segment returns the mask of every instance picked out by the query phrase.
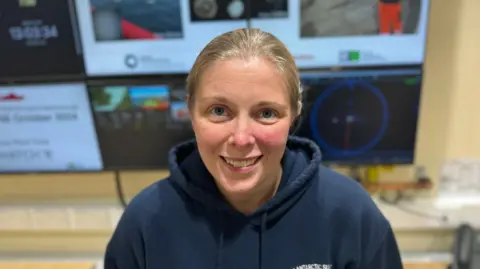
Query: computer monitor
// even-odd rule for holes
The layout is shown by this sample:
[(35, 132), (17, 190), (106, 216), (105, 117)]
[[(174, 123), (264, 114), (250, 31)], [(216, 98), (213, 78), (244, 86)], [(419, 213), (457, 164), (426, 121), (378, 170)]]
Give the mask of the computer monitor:
[(280, 6), (288, 2), (288, 16), (284, 16), (265, 18), (252, 18), (251, 27), (258, 28), (272, 33), (285, 43), (296, 59), (299, 69), (317, 68), (370, 66), (379, 65), (387, 66), (392, 65), (408, 65), (423, 64), (424, 58), (430, 0), (365, 0), (355, 1), (293, 0), (272, 0), (271, 3)]
[(297, 135), (309, 138), (316, 142), (322, 150), (324, 161), (328, 163), (351, 164), (410, 164), (414, 162), (414, 155), (422, 80), (422, 71), (420, 67), (411, 69), (378, 70), (302, 73), (301, 78), (305, 90), (304, 94), (305, 100), (302, 120), (296, 133)]
[(185, 73), (189, 71), (197, 55), (206, 44), (217, 35), (234, 29), (246, 27), (244, 0), (227, 1), (207, 0), (123, 0), (119, 1), (111, 0), (76, 0), (76, 4), (83, 47), (86, 71), (89, 76), (102, 76), (164, 74)]
[(81, 83), (70, 83), (66, 84), (36, 84), (13, 86), (0, 86), (0, 173), (13, 173), (87, 171), (98, 171), (102, 169), (101, 156), (97, 141), (92, 115), (85, 84)]
[(84, 71), (80, 41), (77, 35), (76, 22), (74, 7), (68, 0), (52, 1), (27, 1), (9, 0), (0, 2), (0, 81), (41, 80), (47, 80), (58, 77), (79, 78), (83, 77)]
[(110, 170), (163, 169), (168, 169), (168, 151), (176, 144), (194, 138), (193, 131), (191, 127), (186, 100), (185, 79), (180, 79), (148, 81), (144, 80), (92, 82), (89, 86), (89, 90), (96, 120), (97, 131), (105, 169)]

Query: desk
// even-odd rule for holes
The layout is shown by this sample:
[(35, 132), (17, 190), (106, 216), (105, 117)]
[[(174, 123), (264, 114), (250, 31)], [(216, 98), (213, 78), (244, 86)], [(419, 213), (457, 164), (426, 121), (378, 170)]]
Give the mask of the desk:
[[(472, 226), (480, 228), (480, 206), (468, 206), (456, 208), (438, 208), (435, 204), (435, 200), (431, 199), (418, 199), (411, 201), (404, 201), (397, 205), (389, 205), (377, 199), (374, 199), (378, 207), (390, 222), (394, 230), (401, 231), (424, 229), (455, 229), (460, 224), (464, 222), (469, 222)], [(440, 217), (447, 217), (447, 221), (442, 221)], [(415, 214), (408, 211), (414, 211), (421, 214)]]

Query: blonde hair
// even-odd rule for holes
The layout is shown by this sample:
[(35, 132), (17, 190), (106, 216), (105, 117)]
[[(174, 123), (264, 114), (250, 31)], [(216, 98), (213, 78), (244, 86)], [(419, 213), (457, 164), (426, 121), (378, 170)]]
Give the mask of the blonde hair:
[(300, 115), (302, 104), (302, 90), (297, 67), (294, 58), (283, 43), (273, 35), (260, 29), (248, 28), (243, 28), (221, 34), (208, 43), (198, 56), (187, 78), (187, 90), (189, 98), (189, 105), (193, 104), (195, 93), (203, 74), (207, 68), (215, 62), (235, 58), (239, 58), (247, 60), (252, 58), (259, 57), (265, 58), (275, 65), (284, 78), (286, 86), (290, 96), (291, 106), (292, 110), (296, 112), (296, 116)]

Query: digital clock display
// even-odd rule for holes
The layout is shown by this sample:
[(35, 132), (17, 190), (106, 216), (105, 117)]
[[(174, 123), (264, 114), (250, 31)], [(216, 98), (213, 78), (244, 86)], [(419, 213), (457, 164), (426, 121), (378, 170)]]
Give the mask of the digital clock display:
[(0, 81), (11, 81), (41, 77), (80, 76), (83, 72), (83, 63), (79, 41), (76, 32), (76, 18), (69, 0), (50, 1), (46, 0), (36, 0), (34, 5), (29, 2), (23, 5), (19, 5), (18, 1), (0, 1), (0, 42), (1, 46), (0, 55)]
[(9, 31), (12, 41), (25, 42), (25, 45), (30, 46), (44, 46), (48, 45), (48, 40), (58, 38), (59, 35), (57, 25), (45, 25), (39, 20), (31, 22), (31, 21), (24, 22), (22, 26), (13, 26), (9, 28)]
[(12, 39), (17, 41), (28, 40), (47, 39), (54, 38), (58, 37), (58, 30), (56, 25), (43, 25), (39, 21), (39, 25), (35, 25), (17, 26), (10, 27), (9, 31)]

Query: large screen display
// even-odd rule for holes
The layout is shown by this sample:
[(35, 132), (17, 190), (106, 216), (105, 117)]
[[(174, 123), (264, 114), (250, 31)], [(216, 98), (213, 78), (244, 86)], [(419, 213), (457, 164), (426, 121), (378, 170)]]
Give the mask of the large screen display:
[(272, 33), (284, 42), (295, 57), (300, 68), (362, 66), (383, 65), (399, 65), (422, 64), (424, 59), (429, 9), (429, 0), (365, 0), (343, 1), (307, 0), (274, 0), (269, 2), (275, 3), (278, 9), (283, 4), (288, 3), (288, 15), (268, 18), (252, 18), (251, 27), (258, 28)]
[(189, 118), (188, 108), (185, 101), (186, 93), (184, 80), (152, 83), (141, 82), (105, 83), (90, 84), (89, 89), (96, 120), (98, 136), (102, 152), (105, 169), (115, 170), (120, 169), (124, 170), (168, 168), (168, 152), (172, 146), (190, 139), (194, 137)]
[(243, 1), (234, 1), (233, 5), (226, 1), (204, 0), (76, 0), (77, 11), (79, 15), (79, 23), (84, 51), (84, 56), (87, 74), (91, 76), (101, 76), (131, 74), (184, 73), (188, 71), (199, 52), (213, 37), (230, 30), (246, 27), (247, 23), (244, 17), (244, 8)]
[(381, 70), (310, 73), (302, 74), (302, 82), (305, 88), (305, 103), (302, 122), (296, 134), (314, 140), (321, 147), (325, 162), (365, 164), (408, 164), (413, 163), (421, 91), (422, 71), (418, 69), (406, 70)]
[(407, 65), (423, 63), (429, 8), (429, 0), (360, 0), (338, 3), (334, 1), (308, 0), (229, 0), (76, 0), (87, 72), (91, 76), (102, 76), (131, 74), (182, 73), (188, 72), (201, 49), (215, 36), (230, 30), (249, 26), (271, 32), (283, 41), (295, 57), (300, 68), (306, 68), (387, 65)]
[(54, 84), (11, 86), (0, 86), (0, 172), (35, 172), (96, 171), (102, 169), (101, 157), (96, 137), (93, 120), (86, 87), (83, 83), (73, 83), (71, 84)]
[(77, 35), (74, 7), (68, 0), (53, 1), (49, 0), (24, 1), (14, 0), (5, 0), (0, 2), (0, 80), (15, 80), (33, 77), (81, 76), (84, 72), (80, 41)]

